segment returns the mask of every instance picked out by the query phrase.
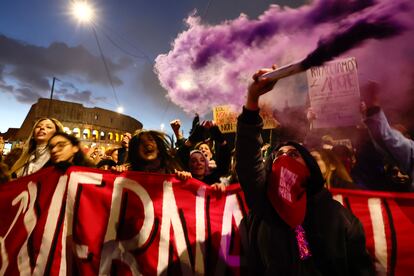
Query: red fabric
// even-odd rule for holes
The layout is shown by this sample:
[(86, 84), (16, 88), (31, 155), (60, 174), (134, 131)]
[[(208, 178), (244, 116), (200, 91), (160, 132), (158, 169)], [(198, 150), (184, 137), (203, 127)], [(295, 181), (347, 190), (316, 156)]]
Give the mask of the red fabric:
[(272, 172), (270, 176), (270, 180), (268, 184), (267, 195), (273, 207), (282, 219), (293, 229), (302, 223), (304, 219), (306, 211), (306, 189), (305, 185), (310, 173), (307, 167), (292, 158), (288, 156), (279, 156), (274, 162), (272, 166)]
[[(166, 271), (170, 274), (204, 274), (208, 275), (227, 274), (239, 275), (243, 270), (245, 247), (240, 238), (240, 221), (246, 210), (242, 192), (237, 184), (229, 186), (225, 195), (218, 199), (210, 191), (209, 187), (195, 180), (180, 182), (171, 175), (132, 173), (115, 174), (99, 170), (74, 167), (63, 175), (51, 168), (0, 186), (0, 275), (18, 275), (25, 272), (54, 275), (65, 274), (95, 275), (108, 272), (113, 275), (132, 275), (130, 270), (134, 269), (144, 275), (154, 275)], [(362, 221), (367, 237), (367, 246), (377, 264), (377, 270), (396, 275), (409, 275), (413, 270), (414, 246), (414, 193), (377, 193), (341, 190), (332, 190), (335, 197), (354, 212)], [(136, 235), (142, 239), (132, 240)]]

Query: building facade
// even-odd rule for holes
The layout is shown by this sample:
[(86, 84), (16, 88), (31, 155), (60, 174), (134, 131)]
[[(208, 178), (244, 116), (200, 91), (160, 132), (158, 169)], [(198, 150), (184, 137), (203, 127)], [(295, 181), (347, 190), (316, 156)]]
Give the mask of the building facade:
[(65, 132), (73, 134), (81, 140), (85, 146), (101, 146), (105, 148), (120, 145), (123, 133), (128, 132), (133, 133), (137, 130), (142, 128), (142, 123), (132, 117), (108, 110), (95, 107), (91, 108), (85, 107), (81, 104), (64, 101), (40, 98), (37, 103), (33, 104), (20, 129), (16, 135), (15, 139), (23, 141), (29, 136), (35, 121), (43, 117), (52, 117), (57, 119), (63, 124)]

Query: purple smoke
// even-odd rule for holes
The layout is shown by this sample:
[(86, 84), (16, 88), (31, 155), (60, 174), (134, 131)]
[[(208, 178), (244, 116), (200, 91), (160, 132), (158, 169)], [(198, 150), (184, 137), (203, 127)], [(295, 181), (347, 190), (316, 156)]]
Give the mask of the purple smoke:
[[(303, 6), (297, 9), (283, 8), (273, 5), (257, 19), (248, 19), (245, 15), (241, 15), (236, 19), (214, 26), (202, 24), (199, 18), (194, 16), (187, 18), (188, 29), (177, 36), (170, 52), (157, 57), (155, 68), (162, 86), (168, 91), (168, 97), (187, 112), (208, 113), (215, 105), (230, 104), (241, 106), (244, 102), (246, 87), (252, 74), (258, 69), (275, 63), (283, 65), (305, 58), (302, 64), (307, 67), (321, 63), (346, 52), (346, 56), (355, 56), (359, 64), (360, 80), (373, 79), (380, 80), (388, 84), (386, 88), (401, 93), (410, 87), (414, 70), (412, 66), (414, 59), (412, 49), (414, 35), (413, 31), (414, 21), (412, 14), (414, 10), (410, 0), (318, 0), (309, 5)], [(288, 78), (279, 83), (275, 90), (264, 98), (268, 106), (281, 107), (287, 102), (291, 105), (302, 104), (305, 100), (306, 83), (302, 79)], [(399, 75), (398, 81), (391, 81), (394, 72), (405, 72)], [(367, 40), (371, 38), (379, 41)]]
[(381, 39), (399, 35), (405, 30), (405, 27), (399, 22), (391, 20), (387, 15), (382, 17), (368, 20), (370, 18), (364, 18), (350, 24), (338, 32), (333, 33), (327, 38), (319, 40), (317, 48), (304, 59), (301, 63), (304, 68), (308, 69), (313, 66), (317, 66), (321, 65), (325, 62), (331, 60), (335, 57), (345, 52), (362, 44), (365, 40), (370, 38)]

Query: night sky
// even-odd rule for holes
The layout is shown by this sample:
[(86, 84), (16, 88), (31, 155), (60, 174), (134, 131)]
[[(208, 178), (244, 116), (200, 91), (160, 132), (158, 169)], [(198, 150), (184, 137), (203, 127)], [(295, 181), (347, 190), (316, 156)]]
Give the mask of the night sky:
[(10, 127), (20, 127), (30, 107), (40, 97), (49, 98), (53, 77), (58, 78), (54, 90), (54, 98), (64, 100), (78, 102), (88, 107), (100, 107), (116, 111), (119, 103), (124, 109), (123, 113), (138, 119), (149, 129), (160, 129), (161, 124), (165, 124), (165, 130), (170, 132), (169, 121), (179, 117), (183, 122), (183, 131), (188, 132), (193, 113), (184, 113), (182, 109), (166, 98), (167, 91), (160, 86), (157, 76), (153, 72), (154, 59), (160, 54), (168, 52), (175, 37), (186, 28), (185, 18), (196, 11), (205, 23), (216, 24), (224, 20), (236, 18), (242, 12), (255, 17), (267, 9), (272, 1), (229, 0), (223, 1), (191, 0), (169, 1), (165, 0), (139, 1), (126, 0), (116, 1), (89, 1), (96, 8), (95, 30), (110, 73), (114, 89), (111, 85), (91, 26), (79, 23), (70, 13), (70, 0), (7, 0), (2, 2), (0, 12), (0, 101), (4, 104), (0, 111), (0, 132), (4, 132)]
[[(0, 102), (0, 132), (5, 132), (10, 127), (20, 127), (30, 107), (40, 97), (49, 98), (53, 76), (57, 78), (54, 91), (54, 99), (78, 102), (88, 107), (98, 107), (116, 111), (119, 106), (123, 107), (123, 113), (140, 120), (146, 129), (160, 129), (163, 123), (166, 131), (170, 133), (169, 121), (177, 118), (183, 120), (183, 130), (187, 136), (194, 112), (200, 110), (203, 118), (211, 119), (211, 108), (215, 105), (229, 102), (241, 106), (246, 86), (252, 73), (260, 67), (277, 63), (281, 65), (303, 58), (315, 48), (320, 38), (329, 35), (359, 17), (382, 13), (399, 19), (406, 30), (399, 36), (391, 39), (370, 41), (349, 52), (344, 56), (355, 56), (359, 61), (362, 79), (373, 79), (384, 84), (384, 88), (404, 99), (413, 84), (413, 11), (411, 1), (397, 0), (362, 1), (340, 0), (297, 1), (231, 0), (206, 0), (152, 1), (112, 0), (88, 1), (95, 7), (96, 17), (91, 25), (79, 24), (69, 12), (71, 0), (6, 0), (1, 2), (0, 17)], [(198, 77), (190, 76), (204, 85), (194, 83), (198, 88), (183, 96), (175, 89), (180, 83), (174, 78), (194, 73)], [(109, 79), (94, 34), (95, 29), (110, 75)], [(303, 103), (296, 92), (287, 97), (288, 102)], [(278, 87), (287, 90), (298, 89), (288, 81)], [(226, 45), (216, 45), (210, 41), (226, 38)], [(397, 108), (407, 108), (407, 101), (403, 102)], [(287, 100), (277, 98), (280, 106)], [(158, 74), (154, 72), (154, 64), (157, 68)], [(299, 87), (307, 87), (302, 82)], [(226, 70), (223, 74), (219, 68)]]

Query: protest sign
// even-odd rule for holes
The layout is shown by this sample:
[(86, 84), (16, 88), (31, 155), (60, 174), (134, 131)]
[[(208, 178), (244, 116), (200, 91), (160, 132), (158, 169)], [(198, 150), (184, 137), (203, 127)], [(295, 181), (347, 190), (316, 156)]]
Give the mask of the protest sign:
[[(237, 118), (240, 113), (234, 110), (233, 106), (227, 105), (220, 105), (222, 106), (217, 106), (213, 108), (213, 120), (215, 121), (222, 133), (235, 133), (237, 128)], [(260, 113), (261, 118), (262, 116), (264, 127), (263, 125), (263, 129), (273, 129), (278, 127), (279, 123), (273, 116), (271, 112), (261, 108)]]
[(317, 118), (312, 123), (312, 128), (322, 128), (352, 126), (357, 125), (360, 121), (360, 97), (357, 70), (357, 64), (355, 58), (347, 58), (326, 63), (321, 66), (313, 67), (307, 70), (308, 87), (309, 91), (310, 105)]

